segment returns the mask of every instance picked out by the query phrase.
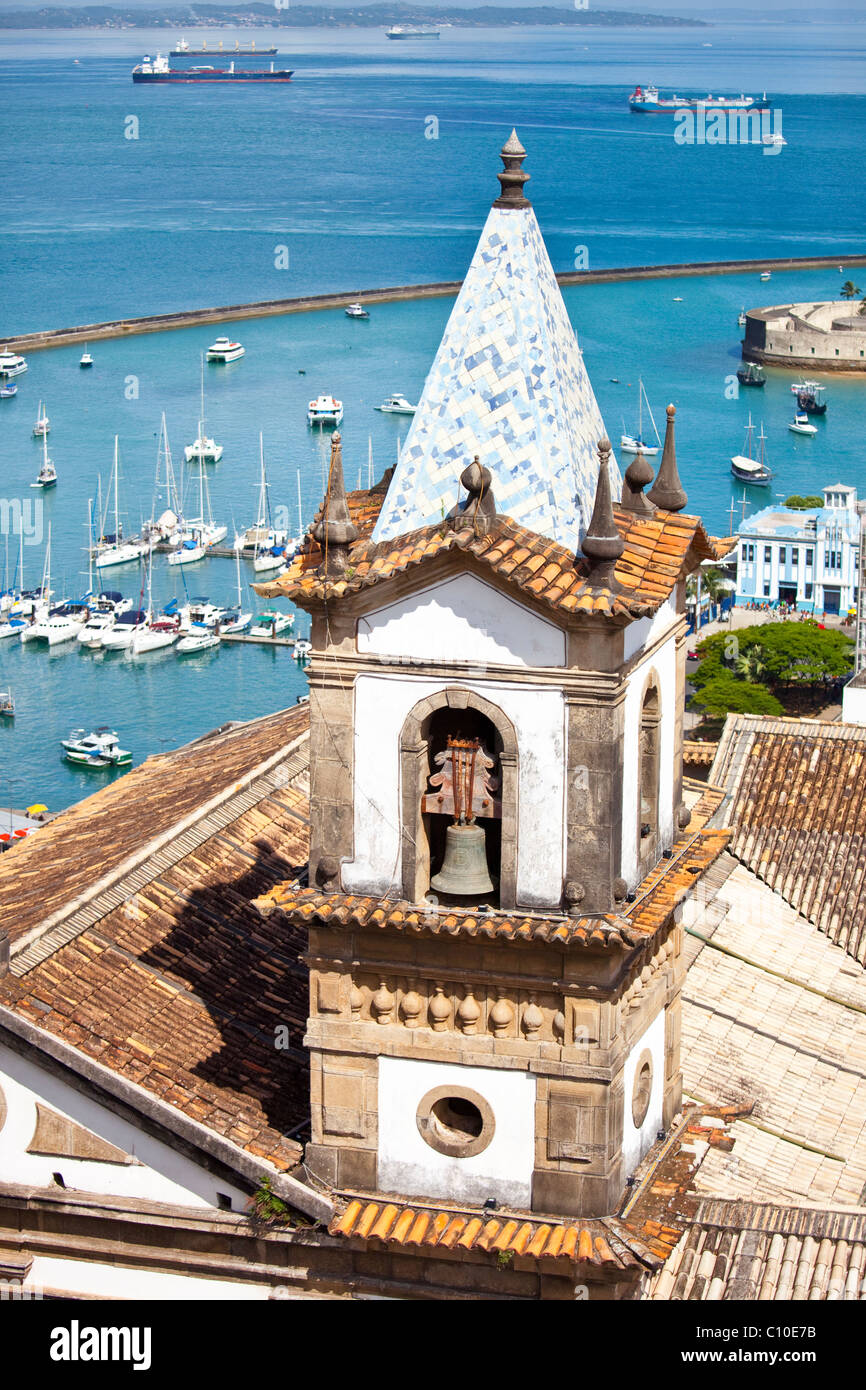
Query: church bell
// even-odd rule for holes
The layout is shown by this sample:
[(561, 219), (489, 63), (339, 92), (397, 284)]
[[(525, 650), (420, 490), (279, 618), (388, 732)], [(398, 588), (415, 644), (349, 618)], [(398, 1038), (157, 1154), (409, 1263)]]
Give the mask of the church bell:
[(494, 887), (489, 874), (486, 853), (486, 838), (484, 830), (473, 821), (468, 823), (452, 823), (447, 827), (444, 859), (440, 871), (431, 879), (431, 888), (439, 892), (459, 896), (477, 896), (491, 893)]

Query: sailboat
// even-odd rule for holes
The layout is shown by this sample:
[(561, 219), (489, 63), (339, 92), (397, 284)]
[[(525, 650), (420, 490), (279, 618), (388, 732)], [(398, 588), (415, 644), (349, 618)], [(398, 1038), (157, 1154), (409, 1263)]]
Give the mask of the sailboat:
[(47, 434), (43, 433), (42, 437), (43, 445), (43, 460), (36, 480), (30, 487), (46, 490), (56, 485), (57, 481), (57, 473), (54, 463), (49, 459), (47, 451)]
[(189, 521), (183, 534), (180, 545), (169, 557), (168, 564), (173, 565), (189, 564), (204, 558), (208, 547), (218, 544), (227, 535), (227, 527), (215, 525), (213, 518), (203, 461), (199, 459), (199, 483), (200, 501), (199, 516)]
[(105, 515), (100, 520), (100, 537), (96, 543), (96, 568), (101, 569), (136, 561), (151, 550), (151, 542), (138, 536), (123, 540), (119, 519), (119, 438), (115, 435), (113, 482), (114, 504), (114, 534), (105, 535)]
[[(180, 534), (184, 530), (167, 432), (165, 412), (162, 412), (153, 500), (153, 518), (143, 526), (143, 534), (155, 544), (166, 543), (174, 545), (179, 542)], [(160, 511), (160, 505), (163, 500), (166, 504)]]
[[(639, 423), (637, 435), (633, 436), (623, 433), (621, 437), (620, 447), (623, 452), (636, 454), (640, 452), (646, 457), (653, 457), (658, 453), (661, 443), (646, 393), (641, 380), (639, 380)], [(657, 442), (657, 446), (649, 446), (643, 441), (642, 426), (642, 410), (645, 401)]]
[(250, 625), (252, 618), (252, 612), (242, 612), (242, 596), (240, 562), (240, 551), (236, 549), (237, 585), (237, 610), (226, 615), (219, 625), (222, 633), (239, 633), (245, 631)]
[(201, 357), (201, 404), (200, 417), (198, 423), (198, 436), (192, 445), (184, 447), (185, 461), (190, 462), (195, 459), (201, 462), (208, 462), (219, 463), (223, 453), (223, 447), (217, 444), (212, 438), (208, 438), (205, 433), (204, 386), (204, 353)]
[(257, 531), (253, 563), (255, 572), (260, 573), (283, 568), (286, 562), (285, 555), (285, 541), (278, 539), (270, 524), (270, 510), (263, 447), (263, 436), (260, 432), (260, 486), (258, 510)]
[(154, 615), (152, 603), (152, 555), (147, 564), (147, 619), (132, 635), (130, 645), (132, 655), (138, 655), (172, 645), (178, 640), (180, 625), (179, 616)]
[(50, 422), (44, 410), (42, 401), (40, 400), (38, 405), (37, 418), (33, 428), (33, 436), (37, 438), (46, 436), (50, 429)]
[(773, 475), (766, 463), (764, 447), (766, 437), (761, 424), (758, 457), (754, 456), (754, 428), (750, 414), (746, 434), (745, 453), (731, 458), (731, 473), (743, 483), (765, 486), (769, 485)]

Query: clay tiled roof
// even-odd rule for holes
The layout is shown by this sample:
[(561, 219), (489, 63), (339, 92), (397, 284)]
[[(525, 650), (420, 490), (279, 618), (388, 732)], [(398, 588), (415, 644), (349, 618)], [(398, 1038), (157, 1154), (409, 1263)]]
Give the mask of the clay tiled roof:
[(728, 717), (711, 776), (731, 794), (724, 818), (733, 831), (731, 851), (779, 894), (857, 960), (866, 965), (866, 728), (852, 725), (738, 715)]
[(639, 1234), (614, 1217), (573, 1223), (532, 1214), (499, 1211), (494, 1215), (482, 1210), (387, 1201), (380, 1197), (344, 1196), (345, 1208), (331, 1221), (330, 1234), (403, 1248), (412, 1253), (432, 1248), (453, 1251), (457, 1256), (465, 1252), (483, 1252), (494, 1257), (508, 1255), (538, 1260), (566, 1260), (573, 1264), (584, 1264), (613, 1273), (628, 1270), (658, 1270), (680, 1237), (681, 1229), (661, 1227)]
[(709, 766), (713, 763), (718, 747), (718, 743), (693, 740), (683, 740), (683, 760), (686, 765), (697, 766)]
[(259, 898), (255, 904), (266, 917), (276, 912), (290, 914), (297, 920), (345, 928), (379, 928), (406, 932), (457, 935), (519, 941), (542, 941), (554, 946), (606, 949), (639, 946), (664, 926), (674, 908), (691, 892), (700, 876), (724, 850), (730, 832), (700, 828), (722, 797), (718, 795), (704, 799), (693, 809), (691, 825), (677, 843), (671, 859), (662, 859), (640, 887), (635, 901), (617, 913), (576, 919), (562, 915), (508, 913), (497, 909), (476, 910), (444, 908), (438, 912), (408, 901), (322, 892), (293, 881), (282, 883)]
[(164, 837), (177, 836), (188, 817), (200, 819), (203, 807), (238, 788), (253, 769), (276, 756), (307, 727), (308, 713), (300, 707), (239, 726), (152, 758), (123, 777), (70, 808), (0, 858), (0, 921), (14, 943), (89, 892), (99, 880), (108, 880)]
[[(47, 887), (44, 931), (29, 880), (25, 885), (26, 923), (38, 928), (13, 942), (11, 970), (0, 979), (0, 1004), (253, 1155), (284, 1171), (296, 1164), (302, 1151), (293, 1135), (301, 1133), (309, 1115), (307, 1070), (302, 1041), (308, 1010), (308, 976), (298, 957), (306, 942), (285, 923), (266, 923), (251, 902), (307, 861), (309, 829), (306, 785), (308, 706), (301, 706), (155, 759), (64, 814), (44, 830), (39, 866)], [(148, 833), (171, 826), (171, 796), (186, 828), (142, 854), (133, 869), (81, 905), (81, 887), (104, 869), (101, 847), (111, 825), (122, 826), (135, 846)], [(14, 895), (8, 872), (21, 851), (16, 848), (1, 860), (2, 885), (14, 924)], [(67, 871), (66, 912), (57, 912), (65, 891), (53, 854)], [(288, 1047), (275, 1048), (275, 1027), (286, 1026)], [(226, 793), (218, 809), (206, 812), (215, 788)], [(77, 862), (69, 838), (80, 847)]]
[[(351, 550), (345, 579), (325, 584), (317, 573), (323, 554), (311, 535), (283, 577), (254, 587), (260, 595), (289, 597), (299, 603), (355, 593), (447, 555), (461, 553), (550, 608), (565, 615), (580, 613), (632, 618), (651, 614), (667, 599), (679, 577), (701, 561), (715, 554), (698, 518), (663, 512), (645, 518), (615, 507), (616, 520), (626, 546), (616, 568), (619, 592), (589, 584), (587, 564), (561, 545), (524, 528), (506, 516), (497, 516), (488, 534), (476, 535), (470, 528), (455, 529), (449, 524), (431, 525), (376, 545), (363, 533)], [(359, 517), (371, 507), (370, 494), (353, 494), (349, 499)]]

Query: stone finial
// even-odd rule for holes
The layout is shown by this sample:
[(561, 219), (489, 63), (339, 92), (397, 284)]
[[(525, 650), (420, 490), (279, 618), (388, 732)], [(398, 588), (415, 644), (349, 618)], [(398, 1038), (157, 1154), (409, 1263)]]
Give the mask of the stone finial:
[(457, 503), (448, 515), (448, 519), (457, 528), (471, 527), (477, 534), (486, 534), (497, 515), (495, 501), (492, 490), (492, 476), (490, 470), (482, 466), (477, 455), (471, 464), (466, 467), (460, 477), (460, 483), (467, 491), (469, 495), (465, 503)]
[(621, 497), (621, 504), (624, 509), (640, 515), (651, 515), (654, 510), (652, 503), (643, 495), (643, 489), (653, 481), (654, 475), (653, 468), (640, 450), (625, 473)]
[(647, 495), (650, 502), (660, 509), (675, 512), (681, 511), (687, 503), (687, 495), (681, 483), (677, 467), (675, 441), (675, 422), (676, 408), (672, 403), (666, 410), (667, 418), (666, 433), (661, 463), (654, 485)]
[(611, 449), (610, 441), (605, 436), (598, 443), (599, 471), (593, 513), (581, 546), (582, 551), (589, 563), (591, 583), (603, 584), (611, 588), (618, 587), (614, 572), (616, 562), (623, 553), (624, 543), (617, 527), (613, 512), (608, 466)]
[(500, 153), (505, 169), (497, 175), (501, 186), (500, 196), (493, 203), (493, 207), (522, 209), (529, 207), (530, 203), (523, 193), (523, 188), (530, 177), (521, 167), (526, 155), (514, 129)]
[(351, 521), (347, 502), (343, 471), (341, 435), (337, 430), (332, 437), (328, 483), (322, 517), (313, 530), (313, 535), (323, 551), (323, 560), (319, 567), (319, 574), (326, 579), (337, 579), (345, 573), (349, 548), (358, 535), (357, 529)]
[(336, 857), (329, 855), (323, 855), (319, 860), (316, 868), (315, 877), (316, 886), (325, 892), (330, 893), (339, 891), (340, 885), (340, 862)]

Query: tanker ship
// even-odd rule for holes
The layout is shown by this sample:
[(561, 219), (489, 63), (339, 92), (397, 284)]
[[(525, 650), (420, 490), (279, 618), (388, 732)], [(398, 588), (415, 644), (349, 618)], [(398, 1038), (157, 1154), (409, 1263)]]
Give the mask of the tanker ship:
[(277, 54), (278, 50), (276, 46), (261, 47), (257, 48), (255, 39), (248, 45), (242, 47), (237, 40), (232, 48), (224, 50), (223, 42), (219, 41), (218, 46), (209, 48), (205, 39), (199, 48), (192, 48), (183, 36), (177, 42), (176, 47), (170, 50), (169, 57), (216, 56), (224, 56), (233, 54), (237, 56), (272, 56)]
[(743, 95), (736, 97), (722, 97), (710, 95), (700, 98), (673, 96), (667, 98), (659, 96), (658, 88), (652, 84), (642, 88), (639, 84), (629, 98), (629, 107), (632, 112), (652, 113), (659, 112), (675, 112), (683, 110), (696, 110), (700, 105), (708, 110), (760, 110), (768, 108), (771, 104), (765, 94), (759, 99)]
[(270, 63), (269, 69), (236, 68), (233, 60), (227, 68), (202, 65), (194, 65), (184, 68), (171, 68), (165, 55), (157, 54), (155, 58), (144, 57), (143, 62), (132, 70), (133, 83), (210, 83), (233, 82), (289, 82), (294, 70), (275, 69), (274, 62)]

